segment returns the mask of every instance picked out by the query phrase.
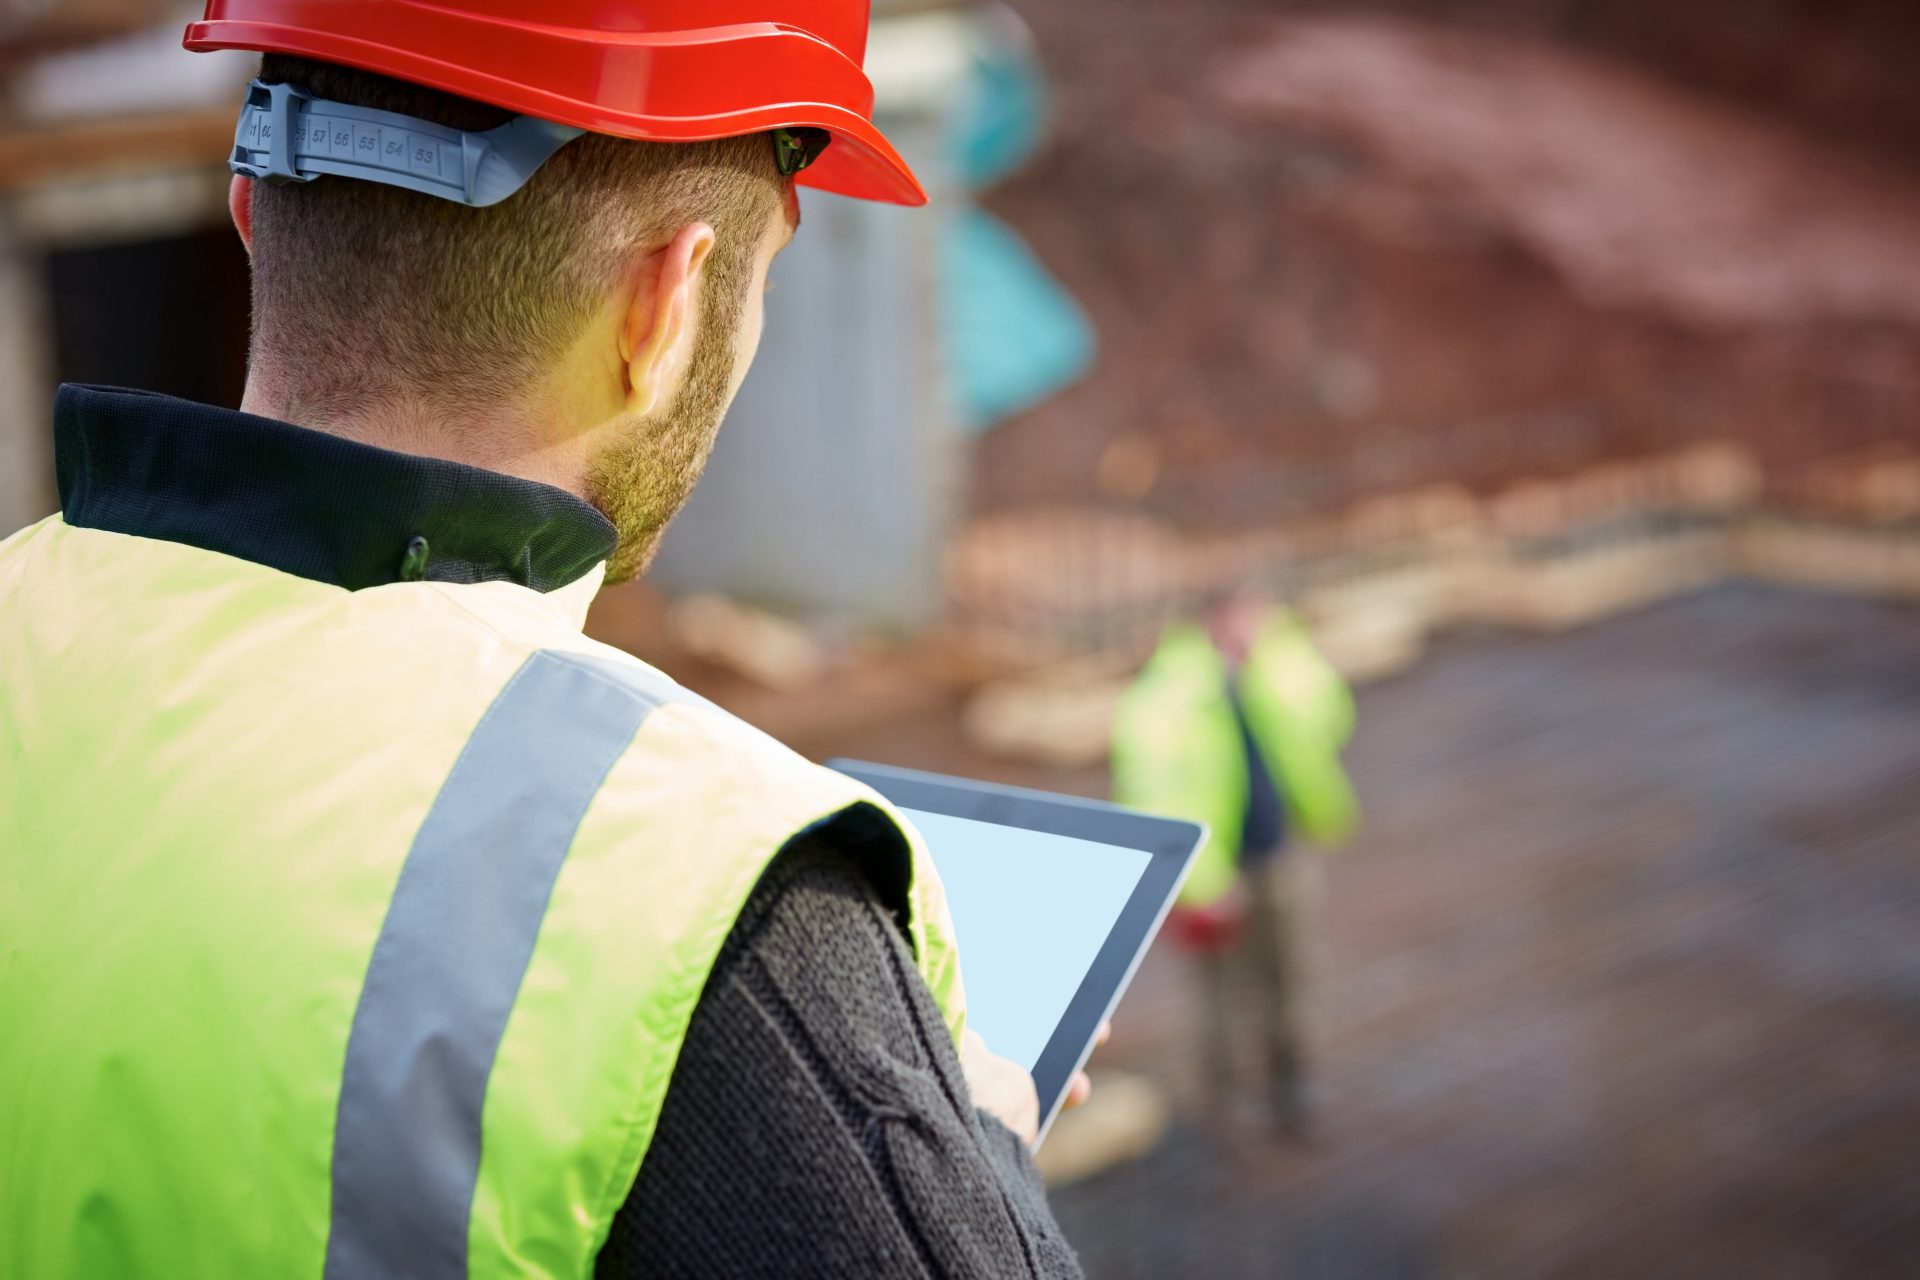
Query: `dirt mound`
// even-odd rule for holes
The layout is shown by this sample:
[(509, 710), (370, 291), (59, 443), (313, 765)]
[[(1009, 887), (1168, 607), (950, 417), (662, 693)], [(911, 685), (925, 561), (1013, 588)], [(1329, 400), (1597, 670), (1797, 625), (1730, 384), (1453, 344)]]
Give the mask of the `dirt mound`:
[[(1481, 492), (1712, 438), (1748, 439), (1764, 460), (1804, 456), (1808, 439), (1866, 421), (1825, 403), (1912, 403), (1920, 275), (1920, 199), (1896, 152), (1860, 148), (1920, 132), (1920, 110), (1900, 115), (1907, 53), (1875, 46), (1867, 24), (1829, 48), (1785, 25), (1753, 44), (1777, 3), (1708, 3), (1644, 29), (1613, 15), (1614, 4), (1343, 4), (1340, 19), (1275, 19), (1273, 6), (1230, 0), (1117, 7), (1102, 0), (1036, 0), (1024, 6), (1056, 85), (1057, 119), (1050, 149), (990, 200), (1086, 305), (1102, 340), (1099, 365), (1085, 382), (985, 435), (976, 452), (974, 506), (985, 511), (1060, 501), (1137, 503), (1187, 525), (1255, 525), (1338, 508), (1368, 494), (1455, 480)], [(1797, 55), (1816, 46), (1850, 70), (1850, 114), (1815, 94)], [(1783, 70), (1776, 102), (1750, 70), (1700, 59), (1764, 54)], [(1716, 14), (1747, 43), (1719, 48), (1692, 38)], [(1837, 122), (1860, 125), (1852, 134), (1810, 132)]]

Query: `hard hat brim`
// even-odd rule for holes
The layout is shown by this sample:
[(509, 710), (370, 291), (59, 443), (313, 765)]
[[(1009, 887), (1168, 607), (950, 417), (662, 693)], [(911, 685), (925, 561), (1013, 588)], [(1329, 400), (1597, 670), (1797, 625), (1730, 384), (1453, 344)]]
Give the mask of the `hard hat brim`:
[[(217, 18), (188, 25), (183, 43), (190, 51), (237, 50), (283, 53), (372, 71), (552, 121), (616, 137), (661, 142), (692, 142), (798, 126), (824, 128), (834, 141), (796, 180), (800, 184), (856, 198), (908, 205), (925, 205), (927, 196), (911, 169), (869, 118), (872, 91), (861, 68), (831, 45), (802, 31), (767, 23), (713, 29), (696, 39), (633, 32), (587, 33), (526, 25), (514, 32), (513, 48), (502, 48), (501, 33), (423, 21), (419, 31), (398, 31), (378, 42), (304, 25)], [(783, 101), (766, 101), (766, 85), (781, 85)], [(560, 90), (560, 85), (591, 86), (593, 97)], [(395, 16), (433, 12), (393, 5)]]

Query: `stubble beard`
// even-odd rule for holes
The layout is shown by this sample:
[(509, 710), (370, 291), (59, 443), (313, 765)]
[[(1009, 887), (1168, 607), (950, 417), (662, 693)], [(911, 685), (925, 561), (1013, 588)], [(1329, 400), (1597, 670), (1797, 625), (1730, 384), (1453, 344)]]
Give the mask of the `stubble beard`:
[(667, 410), (636, 423), (630, 432), (597, 460), (588, 478), (588, 499), (614, 524), (618, 537), (617, 547), (608, 561), (606, 581), (615, 584), (633, 580), (650, 566), (667, 527), (687, 501), (706, 466), (730, 399), (736, 331), (745, 300), (743, 284), (726, 271), (710, 277), (703, 318), (682, 387)]

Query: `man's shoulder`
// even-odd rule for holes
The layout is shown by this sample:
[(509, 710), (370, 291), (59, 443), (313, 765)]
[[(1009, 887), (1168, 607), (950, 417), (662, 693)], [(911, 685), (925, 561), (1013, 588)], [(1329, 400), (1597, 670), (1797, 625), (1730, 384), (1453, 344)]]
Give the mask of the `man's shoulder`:
[(582, 636), (574, 636), (564, 643), (541, 648), (529, 659), (575, 670), (605, 696), (630, 699), (644, 705), (650, 713), (669, 713), (682, 750), (755, 755), (763, 767), (806, 775), (818, 768), (768, 734), (630, 653)]
[(569, 608), (584, 610), (584, 601), (559, 602), (507, 584), (454, 585), (434, 584), (447, 607), (439, 616), (447, 625), (439, 639), (442, 649), (454, 651), (467, 647), (507, 659), (523, 696), (541, 696), (581, 707), (607, 702), (631, 704), (634, 721), (643, 731), (667, 712), (681, 738), (682, 752), (697, 756), (706, 752), (749, 752), (798, 772), (812, 766), (770, 737), (630, 653), (583, 635)]
[(852, 808), (884, 809), (883, 803), (860, 783), (808, 760), (776, 739), (632, 655), (577, 636), (571, 644), (537, 651), (528, 661), (566, 674), (567, 697), (628, 700), (637, 710), (637, 729), (608, 773), (605, 785), (614, 795), (614, 809), (622, 796), (640, 803), (701, 814), (703, 828), (723, 829), (733, 822), (764, 832), (770, 827), (796, 834)]

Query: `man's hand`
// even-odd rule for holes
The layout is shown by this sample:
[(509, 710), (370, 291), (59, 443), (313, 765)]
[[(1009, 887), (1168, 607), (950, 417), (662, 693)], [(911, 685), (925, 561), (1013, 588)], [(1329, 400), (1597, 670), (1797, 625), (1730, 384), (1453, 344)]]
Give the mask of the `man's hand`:
[(1039, 1119), (1039, 1101), (1032, 1077), (1023, 1067), (992, 1052), (976, 1031), (969, 1027), (963, 1031), (960, 1047), (960, 1060), (975, 1106), (990, 1113), (1031, 1147), (1037, 1138)]
[[(1062, 1103), (1062, 1110), (1070, 1110), (1084, 1104), (1090, 1097), (1092, 1090), (1092, 1082), (1087, 1072), (1083, 1070), (1076, 1072), (1070, 1083)], [(1094, 1043), (1096, 1048), (1106, 1043), (1111, 1033), (1111, 1022), (1103, 1022), (1098, 1029)]]
[[(1017, 1064), (994, 1053), (971, 1027), (964, 1029), (960, 1049), (960, 1061), (976, 1106), (991, 1113), (1030, 1146), (1038, 1139), (1039, 1101), (1031, 1075)], [(1089, 1076), (1083, 1071), (1075, 1073), (1062, 1102), (1063, 1109), (1071, 1109), (1085, 1103), (1093, 1090)], [(1097, 1032), (1095, 1045), (1104, 1044), (1111, 1033), (1111, 1023), (1103, 1023)]]

